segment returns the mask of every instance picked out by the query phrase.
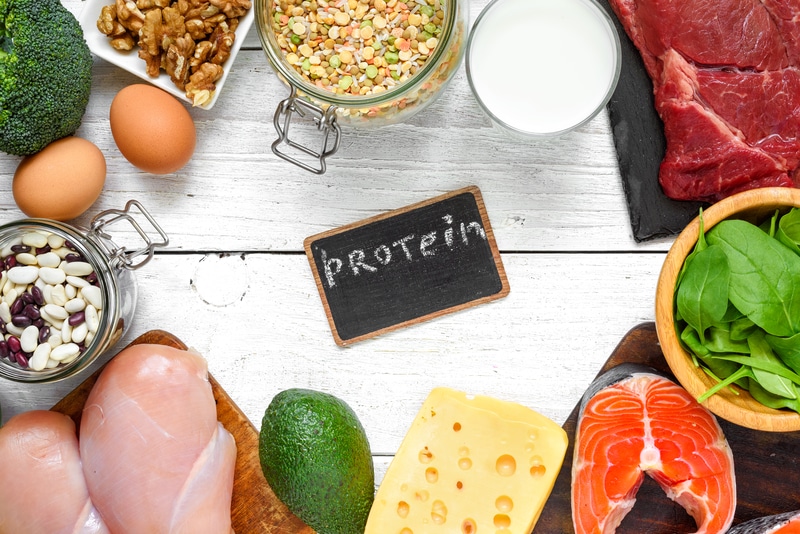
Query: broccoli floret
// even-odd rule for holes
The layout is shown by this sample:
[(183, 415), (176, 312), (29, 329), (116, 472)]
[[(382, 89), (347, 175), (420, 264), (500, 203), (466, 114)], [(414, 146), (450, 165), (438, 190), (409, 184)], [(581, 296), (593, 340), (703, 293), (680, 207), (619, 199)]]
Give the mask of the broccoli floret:
[(80, 125), (88, 103), (91, 86), (92, 57), (78, 21), (58, 0), (0, 0), (0, 151), (16, 155), (28, 155), (39, 151), (51, 142), (74, 133)]

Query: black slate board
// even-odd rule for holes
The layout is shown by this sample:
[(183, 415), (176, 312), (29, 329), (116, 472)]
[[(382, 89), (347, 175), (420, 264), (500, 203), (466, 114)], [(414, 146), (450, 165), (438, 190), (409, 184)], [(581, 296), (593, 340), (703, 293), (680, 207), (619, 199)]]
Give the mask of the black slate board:
[[(800, 441), (800, 432), (764, 432), (743, 427), (717, 418), (733, 453), (737, 492), (737, 504), (733, 525), (759, 517), (800, 509), (800, 491), (797, 486), (800, 473), (800, 457), (797, 452)], [(616, 534), (671, 534), (696, 531), (696, 523), (680, 506), (671, 501), (654, 481), (645, 476), (634, 506), (616, 530)], [(574, 532), (571, 516), (571, 469), (579, 407), (578, 402), (563, 426), (570, 440), (563, 465), (551, 494), (532, 534), (570, 534)], [(599, 371), (598, 375), (622, 363), (632, 362), (651, 366), (674, 378), (660, 348), (654, 323), (648, 322), (637, 325), (628, 332)]]
[(304, 246), (336, 343), (344, 345), (417, 322), (508, 295), (509, 287), (479, 189), (471, 186), (375, 217), (307, 238)]
[(622, 67), (617, 87), (608, 105), (610, 121), (634, 237), (639, 242), (651, 239), (676, 235), (698, 214), (701, 203), (672, 200), (664, 194), (658, 181), (659, 166), (665, 154), (666, 144), (662, 123), (654, 107), (653, 87), (640, 55), (611, 8), (607, 0), (596, 0), (608, 13), (614, 22), (621, 41)]

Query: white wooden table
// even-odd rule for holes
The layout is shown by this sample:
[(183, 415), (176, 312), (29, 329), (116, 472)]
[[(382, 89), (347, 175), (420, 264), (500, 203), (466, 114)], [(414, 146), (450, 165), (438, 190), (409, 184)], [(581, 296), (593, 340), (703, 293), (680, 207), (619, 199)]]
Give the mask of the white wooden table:
[[(424, 398), (433, 387), (445, 386), (522, 403), (562, 424), (623, 335), (638, 323), (654, 320), (655, 283), (671, 238), (639, 244), (633, 238), (606, 113), (575, 132), (551, 142), (513, 142), (492, 127), (470, 93), (463, 64), (448, 89), (424, 113), (407, 122), (378, 130), (346, 131), (339, 153), (328, 160), (328, 172), (320, 177), (289, 164), (271, 153), (273, 111), (288, 92), (268, 65), (254, 26), (235, 62), (221, 97), (212, 110), (191, 109), (199, 137), (193, 160), (176, 174), (158, 176), (139, 171), (120, 155), (109, 130), (108, 109), (115, 92), (139, 79), (99, 59), (95, 61), (91, 101), (78, 135), (98, 144), (107, 159), (108, 171), (104, 192), (89, 212), (73, 223), (85, 225), (100, 210), (123, 207), (129, 198), (141, 201), (170, 236), (170, 245), (138, 272), (139, 298), (136, 319), (117, 349), (151, 328), (167, 330), (206, 356), (212, 374), (258, 428), (271, 397), (285, 388), (304, 387), (333, 393), (349, 403), (365, 426), (380, 474), (397, 448)], [(481, 188), (512, 291), (506, 298), (341, 348), (335, 344), (302, 246), (305, 237), (470, 185)], [(21, 411), (52, 406), (83, 379), (86, 375), (49, 385), (0, 384), (3, 421)], [(12, 199), (11, 182), (20, 158), (0, 154), (0, 222), (24, 218)], [(472, 22), (489, 0), (470, 0)], [(76, 16), (83, 6), (80, 0), (63, 0)]]

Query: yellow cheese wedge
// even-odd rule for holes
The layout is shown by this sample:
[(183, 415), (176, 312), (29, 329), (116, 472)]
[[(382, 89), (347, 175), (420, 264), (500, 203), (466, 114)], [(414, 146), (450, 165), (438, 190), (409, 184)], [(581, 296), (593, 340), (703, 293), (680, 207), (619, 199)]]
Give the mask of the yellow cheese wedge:
[(411, 426), (379, 487), (364, 534), (530, 534), (551, 492), (565, 455), (568, 441), (567, 433), (553, 421), (524, 406), (483, 396), (472, 396), (447, 388), (435, 388), (429, 395)]

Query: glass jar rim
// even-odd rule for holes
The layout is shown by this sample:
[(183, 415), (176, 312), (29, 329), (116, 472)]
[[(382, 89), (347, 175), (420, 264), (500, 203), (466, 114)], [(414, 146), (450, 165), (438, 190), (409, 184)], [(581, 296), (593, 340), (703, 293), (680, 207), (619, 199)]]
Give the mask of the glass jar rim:
[(46, 219), (29, 218), (0, 225), (0, 245), (27, 231), (45, 231), (58, 235), (66, 240), (91, 264), (98, 277), (98, 285), (101, 290), (103, 308), (97, 333), (81, 355), (71, 362), (65, 365), (39, 371), (22, 368), (5, 360), (0, 360), (0, 378), (5, 378), (13, 381), (30, 383), (59, 381), (75, 375), (95, 361), (109, 345), (109, 340), (113, 334), (115, 325), (119, 319), (119, 309), (116, 289), (117, 282), (107, 255), (90, 239), (77, 228), (62, 222)]
[(439, 44), (420, 70), (406, 81), (379, 93), (368, 95), (341, 95), (322, 89), (302, 78), (294, 69), (287, 65), (278, 45), (274, 41), (274, 33), (271, 27), (271, 0), (255, 0), (254, 5), (256, 12), (256, 25), (263, 48), (272, 66), (277, 70), (280, 77), (304, 95), (323, 103), (341, 108), (363, 108), (381, 105), (414, 90), (426, 81), (430, 73), (434, 72), (442, 56), (448, 52), (451, 39), (456, 34), (457, 12), (460, 0), (442, 0), (446, 6), (442, 33), (439, 38)]

